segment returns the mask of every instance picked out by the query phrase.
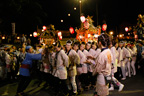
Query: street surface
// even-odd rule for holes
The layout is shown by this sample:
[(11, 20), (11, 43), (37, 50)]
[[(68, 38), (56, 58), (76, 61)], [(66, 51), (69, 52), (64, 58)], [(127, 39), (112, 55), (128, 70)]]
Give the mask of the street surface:
[[(144, 96), (144, 75), (143, 77), (141, 73), (137, 74), (139, 75), (133, 76), (131, 78), (127, 78), (125, 81), (121, 81), (125, 86), (122, 92), (118, 92), (118, 89), (115, 89), (115, 91), (111, 91), (110, 94), (110, 96)], [(32, 80), (28, 87), (25, 91), (28, 95), (29, 96), (53, 96), (54, 92), (50, 89), (48, 88), (50, 87), (44, 87), (45, 82), (43, 82), (40, 86), (39, 88), (38, 85), (38, 81), (39, 80), (35, 79), (33, 80)], [(5, 81), (6, 82), (1, 81), (0, 84), (0, 96), (15, 96), (16, 91), (18, 83), (17, 81), (9, 82), (9, 83)], [(82, 92), (84, 93), (78, 96), (93, 96), (94, 90), (91, 90), (89, 91)]]

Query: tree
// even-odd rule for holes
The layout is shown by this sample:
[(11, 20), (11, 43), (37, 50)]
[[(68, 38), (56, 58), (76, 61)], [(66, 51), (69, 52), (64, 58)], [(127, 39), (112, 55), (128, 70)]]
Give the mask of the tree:
[(3, 21), (0, 26), (2, 27), (0, 28), (4, 28), (4, 30), (11, 32), (11, 23), (14, 22), (16, 23), (16, 31), (19, 32), (19, 31), (23, 32), (27, 32), (28, 29), (30, 32), (35, 30), (37, 29), (35, 29), (38, 24), (42, 24), (42, 18), (47, 16), (47, 15), (43, 10), (42, 6), (39, 2), (38, 0), (1, 0), (0, 3), (0, 11), (1, 15), (0, 17), (2, 20)]

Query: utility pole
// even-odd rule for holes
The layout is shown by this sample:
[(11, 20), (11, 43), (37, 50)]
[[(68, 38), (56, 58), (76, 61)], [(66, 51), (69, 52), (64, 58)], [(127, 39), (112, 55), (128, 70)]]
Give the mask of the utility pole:
[[(79, 20), (82, 14), (82, 0), (79, 1), (80, 5), (80, 15)], [(82, 27), (82, 24), (80, 19), (80, 27)]]
[(98, 1), (96, 1), (96, 10), (97, 22), (97, 27), (98, 25)]

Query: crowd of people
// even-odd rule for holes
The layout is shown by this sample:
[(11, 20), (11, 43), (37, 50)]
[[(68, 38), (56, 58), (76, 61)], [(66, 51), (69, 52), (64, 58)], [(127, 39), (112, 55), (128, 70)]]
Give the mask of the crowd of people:
[(19, 82), (17, 90), (16, 96), (23, 96), (25, 90), (30, 83), (32, 74), (36, 71), (39, 82), (38, 87), (42, 83), (43, 79), (46, 83), (45, 86), (48, 86), (55, 91), (55, 96), (67, 96), (80, 94), (84, 91), (87, 91), (91, 89), (95, 89), (94, 96), (105, 96), (109, 95), (109, 91), (113, 91), (116, 86), (119, 92), (123, 90), (124, 86), (119, 80), (126, 80), (127, 77), (131, 77), (137, 75), (136, 70), (140, 68), (144, 68), (142, 64), (144, 57), (144, 47), (142, 42), (140, 40), (138, 43), (121, 41), (117, 42), (115, 40), (111, 40), (107, 34), (101, 34), (98, 38), (98, 42), (78, 42), (80, 41), (73, 42), (70, 40), (67, 41), (65, 45), (62, 45), (60, 41), (55, 42), (55, 44), (49, 45), (42, 44), (36, 45), (35, 51), (32, 46), (23, 43), (22, 47), (18, 49), (14, 46), (10, 48), (5, 47), (5, 48), (0, 50), (0, 76), (1, 80), (8, 79), (17, 79), (19, 76)]

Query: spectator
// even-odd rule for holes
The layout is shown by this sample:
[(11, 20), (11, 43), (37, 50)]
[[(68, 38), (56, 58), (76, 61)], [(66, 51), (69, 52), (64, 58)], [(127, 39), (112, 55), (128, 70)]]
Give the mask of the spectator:
[(21, 40), (21, 44), (26, 43), (27, 40), (26, 39), (25, 35), (23, 33)]

